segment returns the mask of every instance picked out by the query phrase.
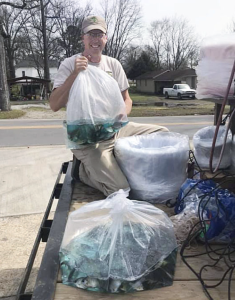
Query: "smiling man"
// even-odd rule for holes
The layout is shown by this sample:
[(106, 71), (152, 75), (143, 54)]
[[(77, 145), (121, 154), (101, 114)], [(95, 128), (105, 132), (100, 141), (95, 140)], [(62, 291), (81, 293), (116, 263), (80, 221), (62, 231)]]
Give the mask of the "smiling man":
[(132, 106), (132, 101), (129, 96), (128, 90), (129, 86), (127, 78), (121, 65), (116, 59), (103, 55), (102, 52), (105, 47), (107, 40), (107, 26), (104, 19), (98, 16), (90, 16), (83, 21), (82, 26), (84, 50), (82, 54), (75, 55), (63, 61), (60, 67), (54, 82), (54, 89), (50, 99), (50, 105), (53, 111), (56, 111), (65, 106), (68, 100), (69, 91), (76, 77), (79, 73), (87, 68), (88, 64), (96, 66), (111, 75), (117, 81), (126, 105), (127, 114), (130, 113)]
[[(109, 74), (117, 81), (126, 107), (127, 114), (131, 113), (132, 101), (129, 95), (128, 90), (129, 86), (127, 78), (120, 62), (114, 58), (101, 54), (107, 42), (107, 26), (105, 21), (102, 17), (96, 16), (90, 16), (83, 20), (82, 26), (84, 50), (83, 53), (78, 54), (64, 60), (61, 64), (54, 82), (54, 88), (50, 98), (50, 106), (53, 111), (57, 111), (61, 108), (66, 106), (69, 97), (69, 93), (74, 81), (79, 73), (85, 70), (89, 64), (97, 67)], [(81, 181), (103, 192), (106, 196), (120, 189), (130, 188), (128, 182), (118, 165), (114, 156), (113, 151), (115, 140), (121, 137), (136, 135), (146, 134), (158, 131), (168, 131), (165, 127), (148, 124), (140, 124), (129, 122), (126, 126), (120, 129), (111, 139), (103, 141), (94, 145), (85, 145), (84, 148), (77, 150), (72, 150), (73, 153), (81, 162), (79, 170), (79, 176)]]

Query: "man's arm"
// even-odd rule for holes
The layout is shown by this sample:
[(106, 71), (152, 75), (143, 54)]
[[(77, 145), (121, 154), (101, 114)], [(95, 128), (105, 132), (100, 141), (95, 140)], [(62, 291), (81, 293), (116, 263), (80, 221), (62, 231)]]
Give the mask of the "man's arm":
[(50, 104), (51, 109), (55, 112), (62, 108), (63, 107), (65, 107), (68, 101), (69, 93), (70, 90), (73, 83), (76, 78), (77, 75), (73, 73), (66, 79), (66, 80), (63, 85), (53, 90), (50, 96), (49, 102)]
[(132, 101), (129, 95), (128, 89), (125, 90), (121, 92), (124, 100), (125, 102), (127, 115), (130, 114), (130, 113), (132, 109)]
[(76, 58), (75, 62), (75, 66), (74, 70), (61, 86), (53, 90), (52, 92), (49, 100), (50, 106), (53, 111), (57, 111), (63, 107), (65, 107), (68, 101), (69, 93), (72, 86), (77, 76), (81, 71), (86, 69), (88, 64), (88, 61), (86, 57), (83, 56), (81, 57)]

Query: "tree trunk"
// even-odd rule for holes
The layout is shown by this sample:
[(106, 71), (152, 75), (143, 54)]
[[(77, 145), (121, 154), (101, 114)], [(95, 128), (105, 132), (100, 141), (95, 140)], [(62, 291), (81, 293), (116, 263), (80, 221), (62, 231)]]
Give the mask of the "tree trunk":
[(1, 33), (0, 34), (0, 110), (5, 111), (9, 111), (10, 109), (9, 89), (8, 87), (6, 69), (6, 62), (4, 44), (4, 39)]
[(14, 78), (16, 77), (15, 74), (14, 57), (14, 54), (13, 53), (9, 53), (8, 59), (9, 61), (9, 70), (10, 78)]

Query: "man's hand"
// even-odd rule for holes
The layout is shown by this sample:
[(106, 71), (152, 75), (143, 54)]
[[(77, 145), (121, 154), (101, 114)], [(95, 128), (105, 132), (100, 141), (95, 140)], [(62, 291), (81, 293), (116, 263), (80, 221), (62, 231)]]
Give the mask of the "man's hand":
[(90, 56), (86, 57), (84, 56), (80, 56), (82, 57), (77, 57), (75, 60), (75, 66), (74, 71), (75, 75), (78, 75), (81, 71), (86, 70), (88, 65), (88, 61), (90, 60)]

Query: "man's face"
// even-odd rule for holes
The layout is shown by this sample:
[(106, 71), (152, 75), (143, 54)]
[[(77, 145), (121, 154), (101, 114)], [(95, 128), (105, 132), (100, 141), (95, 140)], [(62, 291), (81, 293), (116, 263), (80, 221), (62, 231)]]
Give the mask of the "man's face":
[(106, 44), (107, 40), (107, 36), (100, 30), (92, 30), (83, 35), (83, 40), (85, 48), (85, 50), (91, 53), (91, 55), (94, 54), (101, 54)]

